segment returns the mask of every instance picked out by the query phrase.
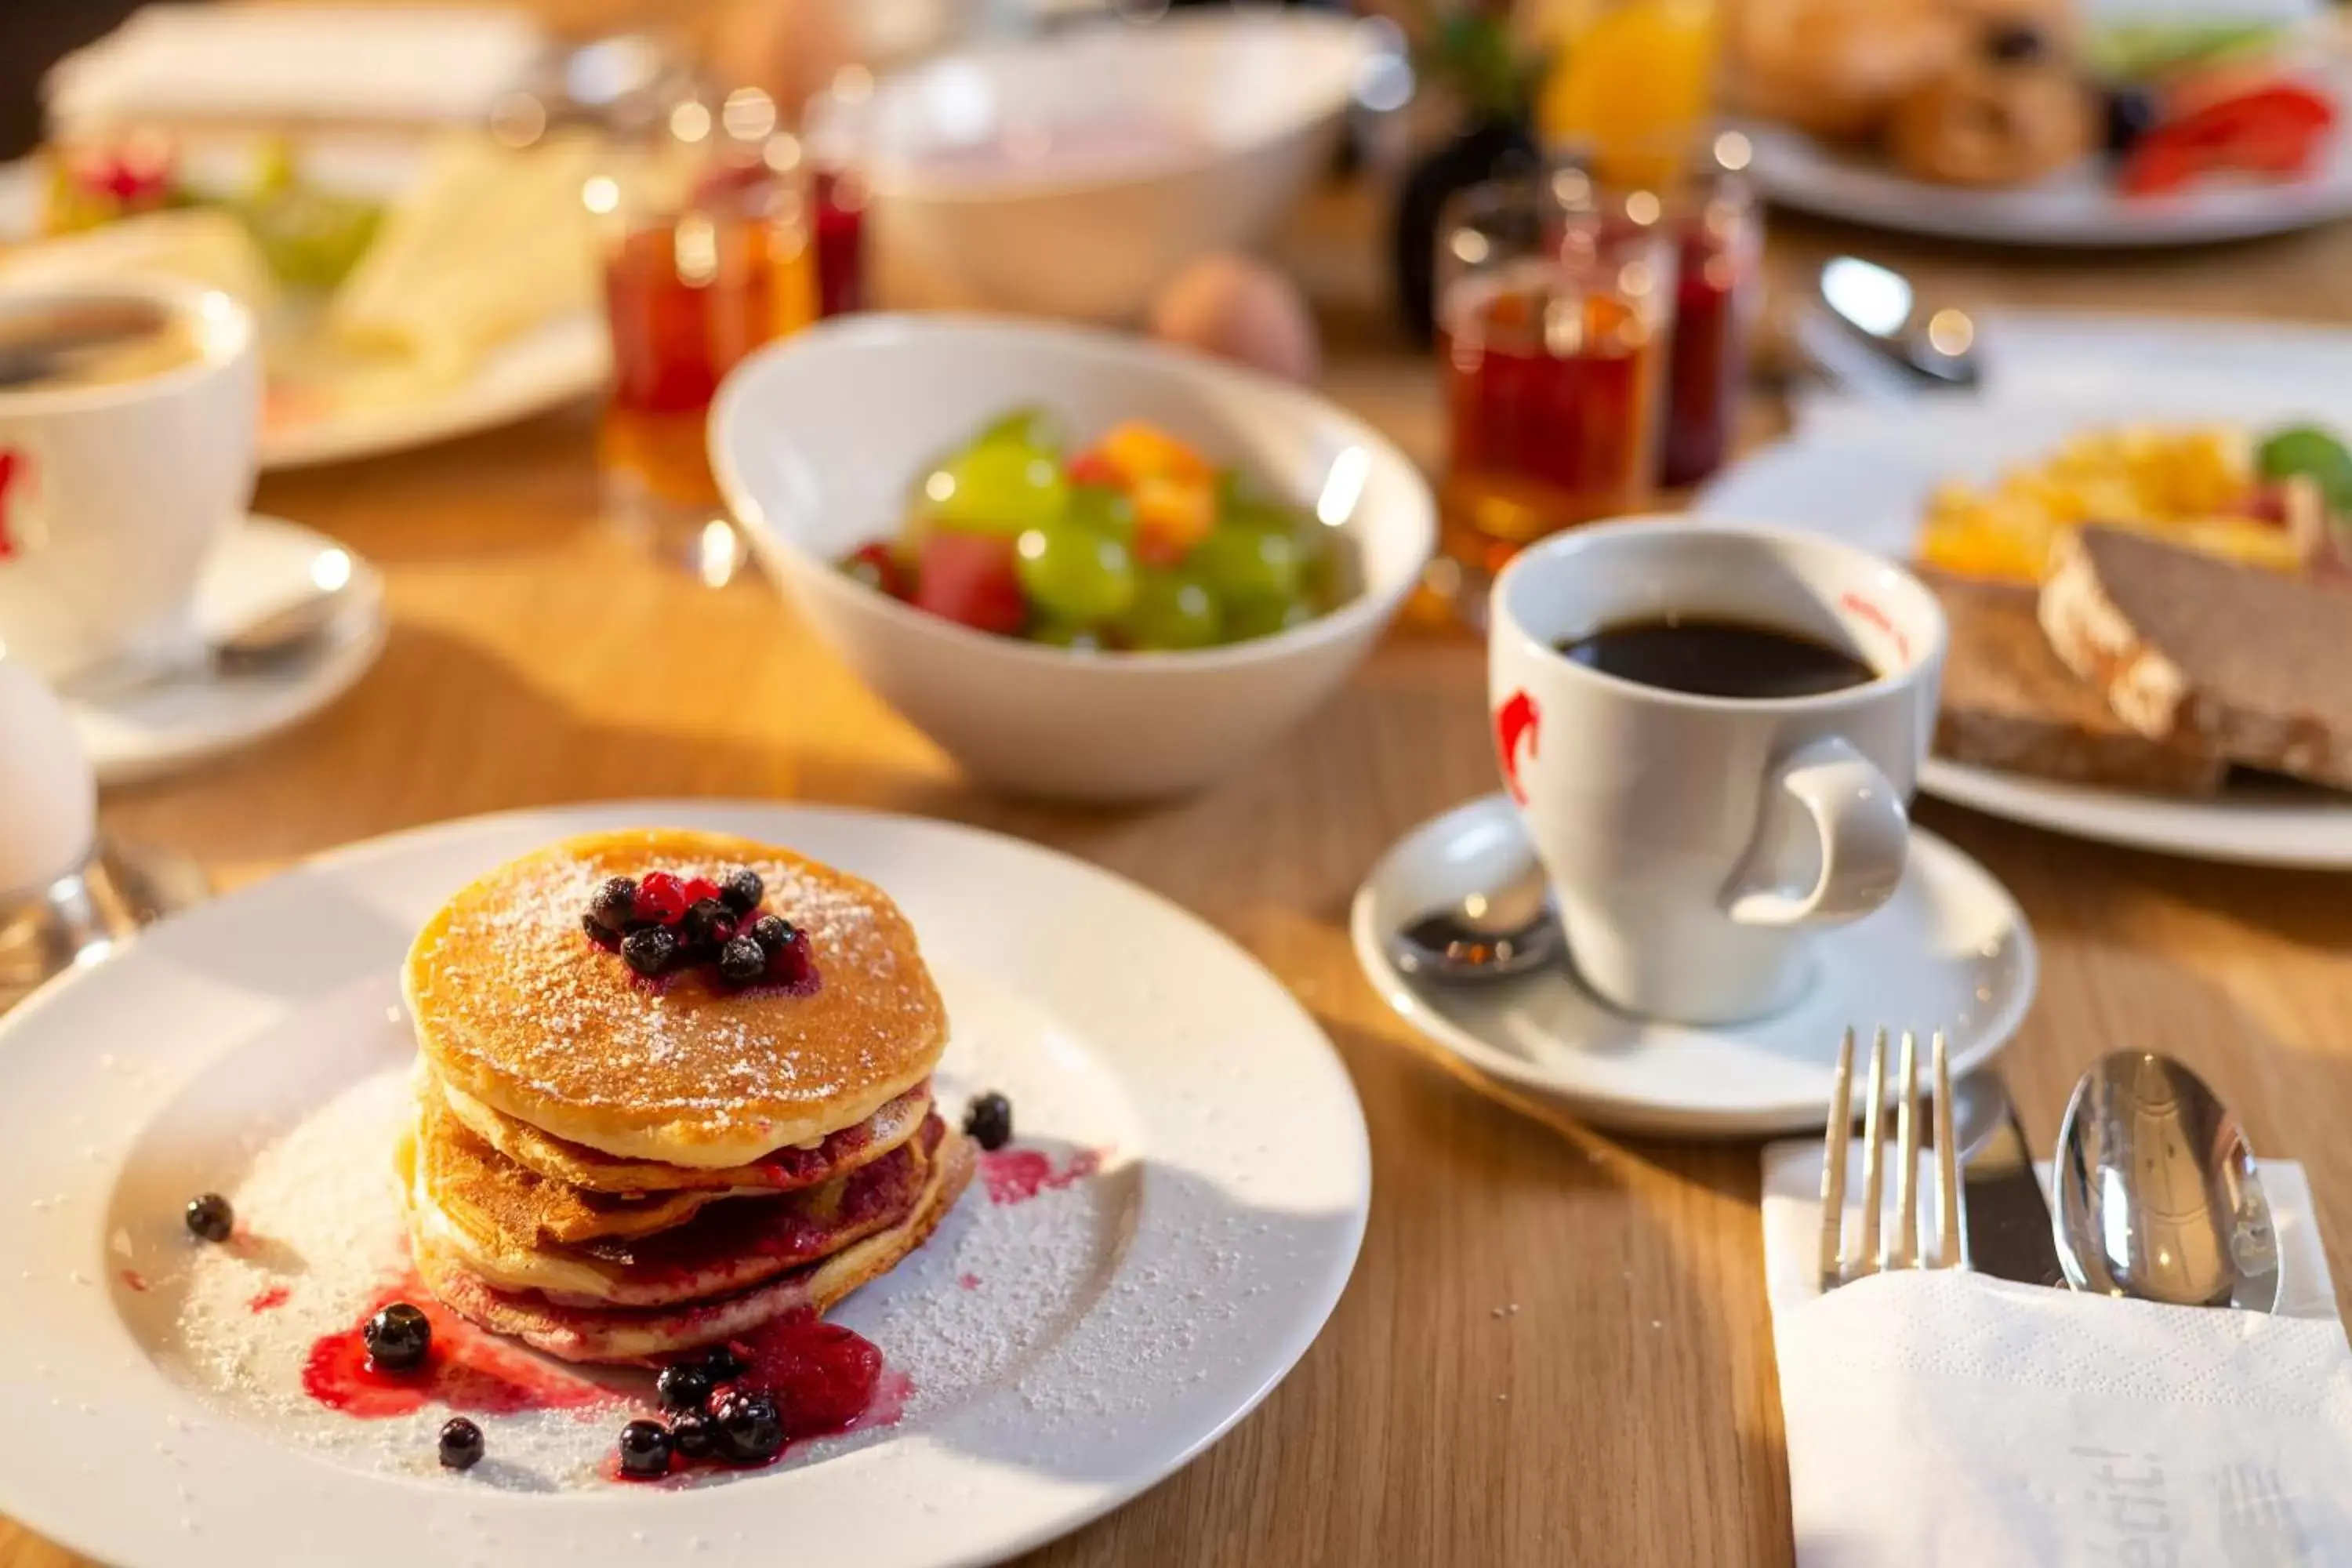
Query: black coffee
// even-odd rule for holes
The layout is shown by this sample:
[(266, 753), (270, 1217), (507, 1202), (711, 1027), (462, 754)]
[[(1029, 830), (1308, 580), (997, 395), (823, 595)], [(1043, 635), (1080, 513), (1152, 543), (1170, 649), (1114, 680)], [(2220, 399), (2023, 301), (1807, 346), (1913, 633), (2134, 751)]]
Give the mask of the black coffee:
[(1614, 626), (1558, 646), (1570, 661), (1639, 684), (1700, 696), (1755, 700), (1804, 697), (1836, 691), (1872, 681), (1877, 672), (1851, 652), (1801, 635), (1741, 622), (1696, 617), (1668, 618)]

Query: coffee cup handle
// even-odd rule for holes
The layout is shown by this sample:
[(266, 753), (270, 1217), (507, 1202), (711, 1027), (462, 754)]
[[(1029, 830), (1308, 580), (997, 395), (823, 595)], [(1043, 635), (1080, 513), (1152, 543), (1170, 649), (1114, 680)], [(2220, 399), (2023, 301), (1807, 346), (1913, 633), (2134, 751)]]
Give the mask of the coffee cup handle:
[(1765, 928), (1847, 922), (1874, 910), (1891, 897), (1901, 879), (1906, 858), (1907, 816), (1901, 797), (1880, 770), (1846, 742), (1832, 736), (1805, 744), (1779, 763), (1769, 789), (1757, 838), (1726, 898), (1727, 912), (1738, 923)]

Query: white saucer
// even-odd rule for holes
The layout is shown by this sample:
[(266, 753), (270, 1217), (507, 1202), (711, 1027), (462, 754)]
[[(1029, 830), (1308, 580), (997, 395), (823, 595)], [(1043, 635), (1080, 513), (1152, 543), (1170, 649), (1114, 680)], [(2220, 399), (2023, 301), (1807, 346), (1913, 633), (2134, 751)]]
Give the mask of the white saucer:
[(1818, 1129), (1825, 1118), (1838, 1040), (1846, 1025), (1947, 1029), (1955, 1075), (1986, 1063), (2013, 1034), (2034, 994), (2038, 967), (2036, 942), (2014, 900), (1987, 871), (1944, 840), (1914, 826), (1908, 870), (1892, 901), (1872, 916), (1821, 938), (1815, 984), (1791, 1009), (1751, 1023), (1705, 1028), (1644, 1021), (1617, 1012), (1588, 994), (1565, 967), (1487, 985), (1410, 981), (1389, 963), (1382, 939), (1409, 917), (1495, 881), (1529, 852), (1515, 808), (1499, 794), (1452, 809), (1409, 832), (1378, 864), (1353, 900), (1350, 929), (1359, 961), (1385, 1001), (1429, 1039), (1484, 1072), (1560, 1098), (1594, 1123), (1628, 1131), (1690, 1136), (1744, 1136)]
[(253, 514), (233, 530), (215, 552), (198, 591), (197, 622), (207, 634), (218, 637), (305, 592), (316, 571), (348, 571), (348, 603), (332, 632), (298, 658), (264, 671), (221, 679), (207, 675), (167, 679), (119, 695), (68, 704), (101, 786), (145, 780), (183, 769), (277, 733), (315, 714), (353, 685), (381, 654), (388, 629), (382, 579), (373, 566), (318, 532), (279, 519)]

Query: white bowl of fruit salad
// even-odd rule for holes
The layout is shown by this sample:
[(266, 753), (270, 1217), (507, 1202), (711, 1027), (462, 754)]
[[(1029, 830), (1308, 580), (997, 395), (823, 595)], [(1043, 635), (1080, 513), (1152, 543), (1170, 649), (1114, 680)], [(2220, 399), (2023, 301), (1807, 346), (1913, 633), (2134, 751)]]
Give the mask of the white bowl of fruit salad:
[(1436, 538), (1432, 494), (1411, 460), (1366, 425), (1308, 392), (1169, 347), (1088, 330), (947, 316), (880, 316), (833, 321), (757, 353), (728, 377), (710, 413), (710, 456), (722, 489), (759, 557), (823, 637), (873, 689), (979, 778), (1018, 793), (1103, 800), (1144, 798), (1197, 788), (1270, 742), (1330, 694), (1369, 648), (1418, 579)]

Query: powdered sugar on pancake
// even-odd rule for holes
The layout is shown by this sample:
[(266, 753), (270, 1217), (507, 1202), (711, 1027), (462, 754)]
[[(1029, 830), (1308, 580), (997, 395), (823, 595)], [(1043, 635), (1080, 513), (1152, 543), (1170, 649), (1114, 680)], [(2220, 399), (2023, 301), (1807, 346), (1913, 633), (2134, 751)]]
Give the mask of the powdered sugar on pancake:
[[(558, 1134), (618, 1152), (684, 1155), (670, 1141), (749, 1150), (745, 1158), (856, 1121), (927, 1073), (944, 1031), (944, 1016), (909, 925), (886, 895), (852, 877), (749, 844), (739, 856), (692, 835), (593, 835), (524, 858), (460, 892), (424, 930), (411, 956), (407, 983), (422, 1040), (447, 1079), (502, 1109)], [(808, 932), (819, 983), (814, 995), (726, 989), (706, 973), (686, 973), (648, 985), (582, 932), (582, 919), (597, 887), (609, 877), (660, 870), (716, 879), (746, 863), (763, 879), (766, 908)], [(676, 852), (700, 843), (707, 853)]]

